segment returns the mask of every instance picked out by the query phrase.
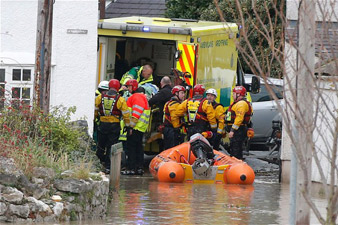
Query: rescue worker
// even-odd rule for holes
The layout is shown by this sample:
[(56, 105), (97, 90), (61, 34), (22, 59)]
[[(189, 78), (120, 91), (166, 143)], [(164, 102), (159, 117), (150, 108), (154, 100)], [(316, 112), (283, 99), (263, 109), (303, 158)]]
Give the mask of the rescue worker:
[(181, 103), (177, 108), (176, 112), (172, 116), (172, 123), (175, 128), (179, 128), (180, 124), (179, 122), (180, 118), (185, 114), (187, 114), (187, 120), (188, 118), (186, 129), (187, 127), (187, 136), (189, 140), (192, 135), (197, 133), (201, 133), (207, 131), (211, 129), (213, 133), (217, 133), (217, 124), (215, 116), (215, 112), (210, 102), (205, 98), (203, 96), (205, 89), (204, 85), (200, 84), (196, 84), (193, 89), (193, 97), (186, 100)]
[[(172, 122), (172, 116), (176, 111), (181, 102), (185, 100), (185, 93), (186, 89), (182, 86), (180, 85), (176, 85), (171, 91), (171, 92), (174, 96), (165, 104), (163, 112), (164, 114), (163, 121), (164, 119), (163, 137), (164, 135), (164, 150), (171, 148), (180, 144), (184, 142), (184, 137), (181, 133), (179, 128), (174, 128)], [(179, 123), (179, 127), (183, 124)]]
[(227, 111), (226, 117), (226, 121), (229, 132), (230, 144), (230, 154), (235, 157), (239, 159), (243, 159), (243, 144), (246, 138), (248, 126), (250, 123), (253, 111), (252, 108), (251, 103), (247, 101), (245, 97), (246, 95), (246, 91), (245, 87), (241, 86), (236, 86), (233, 90), (233, 96), (234, 102), (230, 106)]
[[(127, 141), (127, 133), (125, 124), (123, 120), (122, 119), (120, 123), (121, 129), (120, 134), (119, 141), (122, 142), (123, 148), (124, 151), (122, 152), (121, 159), (121, 174), (125, 174), (126, 172), (126, 165), (128, 156)], [(125, 85), (126, 89), (124, 90), (121, 88), (119, 92), (125, 99), (127, 101), (130, 96), (132, 96), (133, 90), (133, 85), (130, 85), (134, 82), (128, 82), (127, 80), (128, 85)]]
[(102, 163), (105, 167), (105, 172), (109, 174), (110, 168), (110, 159), (111, 145), (116, 144), (118, 141), (120, 133), (120, 121), (122, 116), (124, 121), (127, 126), (130, 124), (130, 114), (126, 102), (124, 98), (117, 93), (120, 87), (120, 82), (116, 79), (111, 79), (108, 84), (109, 88), (108, 92), (101, 94), (95, 99), (96, 115), (100, 115), (100, 123), (98, 127), (98, 144), (96, 154)]
[(135, 79), (131, 79), (126, 82), (126, 84), (132, 94), (132, 96), (128, 98), (127, 103), (129, 109), (131, 113), (130, 124), (129, 128), (126, 124), (127, 138), (127, 154), (128, 158), (126, 164), (127, 170), (122, 173), (125, 175), (143, 175), (144, 172), (143, 167), (144, 160), (143, 137), (144, 134), (147, 129), (149, 124), (150, 110), (146, 96), (142, 87), (138, 88), (138, 83)]
[[(171, 98), (173, 96), (171, 90), (172, 92), (172, 84), (170, 79), (168, 76), (164, 76), (160, 81), (160, 85), (161, 89), (149, 100), (149, 105), (152, 109), (152, 114), (151, 118), (152, 118), (151, 124), (152, 122), (160, 133), (163, 133), (163, 127), (164, 129), (163, 122), (163, 112), (164, 106)], [(156, 140), (159, 147), (159, 151), (162, 152), (165, 148), (164, 144), (165, 140), (161, 138)], [(160, 110), (154, 110), (158, 108)]]
[(104, 92), (108, 91), (109, 87), (108, 84), (109, 86), (109, 82), (105, 80), (104, 80), (100, 82), (98, 86), (98, 88), (95, 93), (95, 97), (96, 97)]
[(164, 106), (171, 98), (173, 96), (172, 92), (171, 81), (169, 77), (167, 76), (165, 76), (161, 79), (160, 84), (161, 88), (160, 91), (149, 100), (149, 106), (152, 107), (155, 105), (159, 107), (160, 113), (160, 117), (162, 121), (163, 116), (163, 112)]
[(206, 91), (206, 96), (207, 100), (211, 103), (215, 111), (215, 115), (217, 122), (218, 125), (217, 130), (217, 134), (213, 136), (212, 141), (213, 149), (218, 150), (219, 150), (219, 147), (223, 133), (225, 132), (224, 130), (225, 110), (223, 105), (219, 103), (218, 104), (215, 100), (217, 97), (217, 92), (215, 89), (211, 88)]
[[(109, 89), (108, 84), (109, 82), (104, 80), (99, 83), (98, 88), (95, 93), (95, 98), (99, 95), (106, 92)], [(99, 117), (100, 116), (96, 116), (94, 120), (93, 141), (94, 139), (95, 144), (97, 144), (97, 129), (100, 122)]]
[(140, 66), (134, 67), (127, 72), (123, 75), (120, 81), (121, 85), (123, 85), (122, 87), (124, 90), (127, 89), (124, 85), (125, 85), (127, 81), (131, 79), (134, 79), (139, 83), (137, 84), (142, 85), (146, 83), (152, 83), (153, 81), (153, 77), (152, 72), (153, 74), (153, 69), (151, 65), (149, 64), (145, 64), (144, 66)]

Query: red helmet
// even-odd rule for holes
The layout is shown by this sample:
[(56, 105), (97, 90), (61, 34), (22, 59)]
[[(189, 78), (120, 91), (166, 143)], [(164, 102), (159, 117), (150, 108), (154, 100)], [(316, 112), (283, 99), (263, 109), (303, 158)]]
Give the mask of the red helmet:
[(205, 86), (201, 84), (196, 84), (193, 89), (193, 95), (203, 95), (205, 91)]
[(177, 86), (174, 86), (172, 90), (172, 94), (175, 95), (175, 93), (179, 92), (180, 91), (186, 91), (186, 90), (183, 86), (179, 85), (175, 85)]
[(246, 95), (246, 91), (245, 87), (241, 86), (236, 86), (235, 88), (234, 86), (233, 93), (239, 94), (241, 96), (245, 96)]
[(110, 80), (108, 85), (111, 90), (111, 88), (117, 91), (120, 89), (120, 82), (116, 79), (112, 79)]
[(133, 92), (137, 90), (138, 86), (138, 84), (137, 80), (133, 79), (129, 79), (126, 83), (125, 85), (128, 86), (132, 86), (132, 90)]

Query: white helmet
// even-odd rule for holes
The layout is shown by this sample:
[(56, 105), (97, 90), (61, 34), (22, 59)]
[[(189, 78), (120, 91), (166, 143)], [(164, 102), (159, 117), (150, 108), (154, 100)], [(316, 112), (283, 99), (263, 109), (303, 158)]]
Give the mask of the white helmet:
[(109, 82), (104, 80), (105, 81), (101, 81), (98, 86), (99, 89), (108, 90), (109, 88)]
[(216, 96), (217, 98), (217, 91), (215, 89), (211, 88), (207, 90), (206, 93), (207, 94), (212, 94)]

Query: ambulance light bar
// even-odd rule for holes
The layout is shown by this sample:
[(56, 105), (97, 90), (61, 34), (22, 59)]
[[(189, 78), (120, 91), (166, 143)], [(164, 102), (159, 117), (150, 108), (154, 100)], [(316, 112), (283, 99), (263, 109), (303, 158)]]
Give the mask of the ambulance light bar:
[(173, 27), (153, 26), (145, 26), (142, 24), (131, 24), (133, 25), (127, 24), (115, 23), (103, 22), (99, 22), (98, 27), (100, 29), (121, 30), (124, 34), (128, 31), (144, 32), (155, 33), (177, 34), (182, 35), (191, 35), (192, 33), (191, 29), (189, 28)]

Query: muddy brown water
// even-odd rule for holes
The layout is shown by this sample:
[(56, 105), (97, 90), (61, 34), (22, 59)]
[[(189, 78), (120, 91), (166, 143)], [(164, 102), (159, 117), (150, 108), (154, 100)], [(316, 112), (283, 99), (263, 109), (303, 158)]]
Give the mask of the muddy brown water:
[(280, 210), (281, 186), (276, 179), (265, 177), (257, 178), (254, 185), (229, 185), (215, 184), (167, 183), (161, 183), (154, 180), (150, 175), (140, 177), (121, 177), (120, 190), (114, 194), (107, 216), (106, 224), (281, 224)]
[[(120, 183), (120, 190), (114, 194), (113, 199), (108, 210), (107, 219), (103, 222), (106, 224), (289, 224), (289, 202), (290, 196), (289, 185), (283, 185), (278, 183), (277, 174), (257, 176), (253, 185), (246, 186), (242, 185), (203, 184), (181, 183), (162, 183), (155, 181), (148, 173), (145, 177), (132, 177), (122, 176)], [(324, 200), (318, 199), (317, 202), (323, 212), (324, 208)], [(313, 214), (311, 220), (311, 224), (319, 224)]]

